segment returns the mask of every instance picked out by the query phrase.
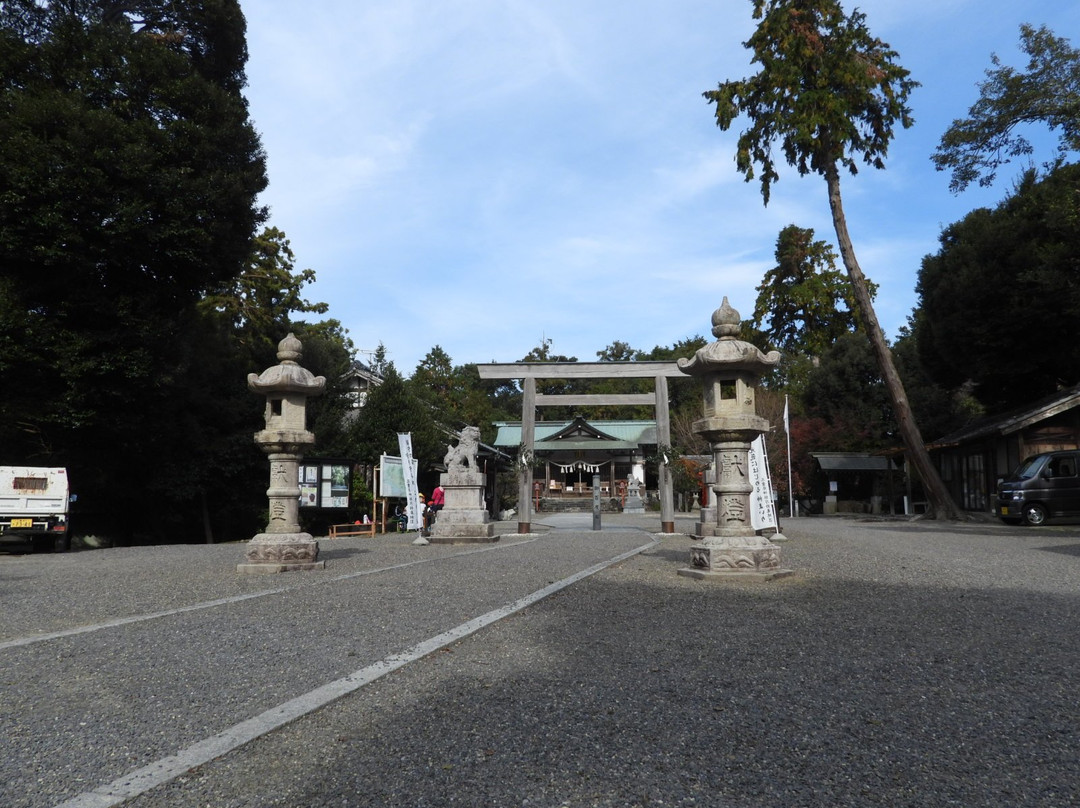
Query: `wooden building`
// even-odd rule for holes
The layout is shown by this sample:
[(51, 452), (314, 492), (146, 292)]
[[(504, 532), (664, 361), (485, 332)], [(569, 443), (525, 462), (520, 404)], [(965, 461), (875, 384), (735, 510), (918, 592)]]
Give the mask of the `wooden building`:
[(897, 469), (892, 459), (886, 456), (866, 453), (819, 452), (811, 454), (816, 462), (816, 472), (811, 484), (812, 493), (811, 500), (803, 506), (811, 512), (821, 512), (826, 514), (847, 513), (895, 514), (902, 506), (897, 499), (900, 489), (896, 483)]
[(1080, 447), (1080, 385), (1047, 397), (1026, 407), (1000, 415), (981, 419), (930, 444), (928, 448), (945, 484), (959, 507), (969, 511), (992, 512), (998, 480), (1006, 476), (1026, 458), (1043, 452)]

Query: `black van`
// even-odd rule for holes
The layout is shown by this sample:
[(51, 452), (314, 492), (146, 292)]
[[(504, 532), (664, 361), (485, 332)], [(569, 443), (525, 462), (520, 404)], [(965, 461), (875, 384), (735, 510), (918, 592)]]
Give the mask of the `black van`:
[(996, 514), (1007, 524), (1043, 525), (1048, 519), (1080, 517), (1080, 451), (1059, 451), (1040, 454), (1027, 459), (1007, 478), (998, 484)]

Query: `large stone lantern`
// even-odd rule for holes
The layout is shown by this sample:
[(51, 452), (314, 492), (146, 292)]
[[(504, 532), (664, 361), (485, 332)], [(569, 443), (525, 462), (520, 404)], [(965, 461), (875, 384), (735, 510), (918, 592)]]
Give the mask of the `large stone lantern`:
[(323, 393), (326, 381), (325, 377), (314, 377), (312, 373), (298, 364), (302, 356), (301, 342), (291, 333), (279, 343), (277, 357), (280, 363), (259, 374), (248, 374), (248, 386), (252, 391), (266, 396), (265, 429), (255, 434), (254, 440), (268, 456), (270, 464), (269, 521), (265, 532), (254, 536), (247, 545), (246, 562), (238, 565), (237, 571), (247, 573), (270, 573), (324, 568), (324, 562), (318, 561), (318, 544), (311, 535), (302, 531), (299, 522), (299, 490), (298, 468), (304, 449), (315, 442), (315, 435), (306, 429), (306, 399)]
[(718, 339), (697, 351), (694, 358), (677, 360), (680, 371), (701, 378), (703, 393), (703, 418), (693, 423), (693, 430), (709, 441), (715, 474), (713, 506), (708, 511), (712, 518), (700, 526), (702, 541), (691, 546), (691, 567), (677, 571), (681, 575), (700, 578), (758, 577), (771, 578), (791, 573), (780, 566), (780, 548), (754, 531), (751, 521), (750, 495), (753, 490), (749, 473), (749, 454), (751, 442), (770, 428), (769, 422), (757, 414), (755, 396), (759, 378), (778, 364), (781, 355), (775, 351), (764, 355), (755, 345), (736, 339), (740, 329), (740, 317), (724, 297), (721, 307), (712, 314), (712, 332)]

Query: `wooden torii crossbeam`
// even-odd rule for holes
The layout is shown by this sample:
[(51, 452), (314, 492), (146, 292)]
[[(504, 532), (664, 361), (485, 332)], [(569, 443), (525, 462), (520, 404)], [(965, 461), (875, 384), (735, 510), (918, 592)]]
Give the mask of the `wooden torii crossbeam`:
[[(480, 378), (487, 380), (521, 380), (523, 389), (522, 416), (522, 451), (531, 456), (534, 448), (535, 434), (535, 411), (537, 406), (582, 405), (616, 405), (655, 406), (658, 444), (670, 446), (670, 427), (668, 378), (687, 378), (674, 361), (636, 361), (631, 362), (526, 362), (481, 364), (477, 366)], [(618, 378), (653, 378), (655, 383), (654, 394), (594, 394), (536, 395), (536, 380), (597, 379), (614, 379)], [(518, 534), (531, 533), (533, 471), (531, 464), (521, 464), (519, 474), (518, 511)], [(661, 531), (674, 534), (673, 490), (670, 471), (664, 463), (659, 467), (659, 493), (661, 505)]]

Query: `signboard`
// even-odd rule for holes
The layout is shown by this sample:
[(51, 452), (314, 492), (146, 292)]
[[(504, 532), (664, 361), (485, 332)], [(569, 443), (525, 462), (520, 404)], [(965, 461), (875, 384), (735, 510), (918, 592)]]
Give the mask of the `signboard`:
[(300, 507), (328, 509), (347, 509), (350, 503), (351, 481), (351, 465), (347, 462), (332, 460), (322, 461), (313, 460), (298, 466), (298, 480), (300, 491)]
[[(378, 497), (383, 498), (406, 498), (407, 494), (402, 459), (394, 456), (382, 455), (379, 463), (380, 473), (378, 480)], [(417, 470), (416, 460), (414, 460), (412, 466), (414, 480)]]
[(755, 531), (767, 528), (777, 529), (778, 528), (764, 436), (760, 435), (752, 442), (749, 453), (750, 479), (753, 489), (750, 495), (751, 525)]

